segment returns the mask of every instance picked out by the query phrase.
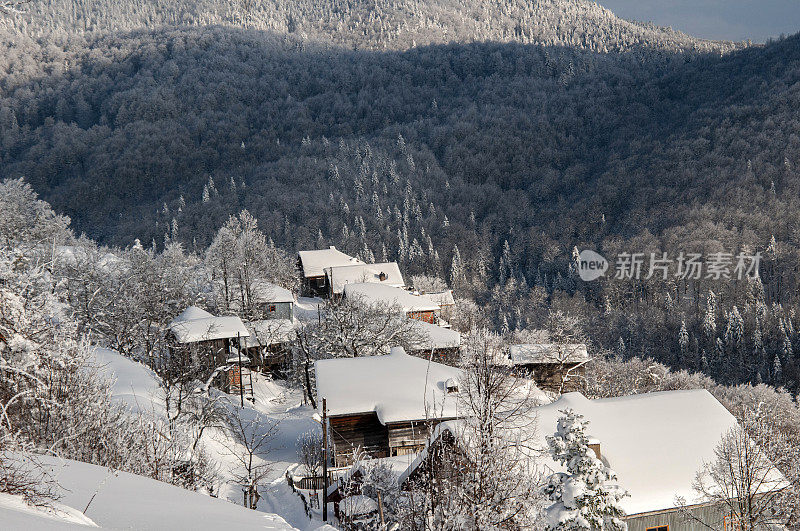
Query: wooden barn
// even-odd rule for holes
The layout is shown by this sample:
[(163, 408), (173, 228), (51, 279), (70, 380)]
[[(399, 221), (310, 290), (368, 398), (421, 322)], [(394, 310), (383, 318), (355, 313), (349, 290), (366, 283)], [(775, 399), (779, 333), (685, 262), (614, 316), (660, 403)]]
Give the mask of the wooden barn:
[(421, 358), (456, 367), (460, 365), (461, 359), (460, 353), (461, 341), (461, 334), (451, 329), (423, 321), (414, 321), (416, 329), (419, 335), (419, 341), (409, 348), (408, 353)]
[(532, 378), (540, 389), (557, 393), (577, 391), (581, 389), (585, 380), (585, 364), (590, 360), (585, 344), (569, 344), (544, 343), (536, 344), (512, 345), (509, 350), (509, 356), (512, 364), (519, 373)]
[(355, 298), (368, 305), (396, 307), (409, 318), (418, 320), (433, 324), (439, 324), (439, 316), (440, 306), (427, 297), (398, 287), (374, 283), (351, 283), (344, 286), (343, 292), (345, 298)]
[(405, 455), (419, 451), (425, 445), (430, 427), (444, 420), (457, 418), (456, 407), (460, 370), (437, 363), (430, 363), (422, 359), (408, 355), (401, 347), (393, 347), (389, 355), (352, 358), (341, 358), (317, 361), (315, 365), (317, 400), (320, 405), (323, 398), (327, 400), (329, 431), (332, 437), (335, 466), (345, 466), (351, 463), (354, 450), (359, 449), (376, 458)]
[[(525, 441), (530, 450), (532, 473), (548, 475), (564, 469), (549, 457), (546, 437), (555, 433), (557, 422), (565, 409), (572, 409), (589, 421), (588, 430), (595, 456), (616, 472), (618, 485), (628, 492), (619, 504), (625, 512), (624, 519), (630, 531), (698, 531), (706, 529), (739, 529), (732, 525), (724, 504), (711, 503), (694, 489), (696, 475), (705, 464), (714, 461), (717, 446), (724, 435), (737, 426), (737, 422), (730, 412), (706, 390), (688, 390), (651, 393), (614, 398), (590, 400), (579, 393), (567, 393), (555, 402), (535, 408), (536, 423), (510, 435)], [(454, 457), (459, 466), (468, 465), (469, 452), (464, 450), (472, 439), (462, 420), (441, 423), (432, 434), (431, 441), (399, 479), (400, 485), (425, 481), (430, 470), (447, 476), (447, 467)], [(787, 481), (777, 469), (764, 475), (761, 493), (774, 492), (786, 487)], [(687, 505), (681, 508), (677, 502), (680, 497)]]
[(359, 283), (373, 283), (402, 288), (406, 285), (397, 262), (386, 262), (388, 263), (356, 264), (327, 267), (325, 271), (329, 297), (336, 298), (343, 296), (344, 287), (348, 284)]
[[(227, 365), (229, 360), (234, 353), (238, 354), (240, 345), (239, 340), (243, 343), (250, 334), (241, 319), (235, 316), (215, 316), (206, 311), (191, 305), (171, 322), (168, 335), (171, 350), (175, 353), (179, 352), (184, 355), (196, 358), (196, 362), (207, 367), (209, 377), (215, 369)], [(218, 385), (224, 389), (228, 387), (229, 375), (219, 374)]]
[(333, 245), (328, 249), (299, 251), (297, 265), (301, 280), (301, 295), (311, 297), (327, 297), (329, 292), (325, 270), (326, 268), (358, 264), (364, 264), (359, 260), (339, 251)]
[(243, 350), (253, 362), (253, 367), (265, 373), (269, 373), (276, 377), (284, 377), (290, 360), (288, 356), (290, 343), (295, 339), (296, 322), (286, 319), (268, 319), (249, 322), (245, 324), (250, 334), (243, 342)]

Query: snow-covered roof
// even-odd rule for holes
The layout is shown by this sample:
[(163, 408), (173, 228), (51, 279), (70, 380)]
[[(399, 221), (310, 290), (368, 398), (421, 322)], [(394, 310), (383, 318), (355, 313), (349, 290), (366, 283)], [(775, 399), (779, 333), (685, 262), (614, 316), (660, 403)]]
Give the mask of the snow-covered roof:
[(216, 317), (196, 307), (189, 307), (171, 322), (170, 329), (179, 343), (190, 343), (227, 338), (248, 337), (249, 333), (241, 319), (235, 316), (228, 316)]
[(381, 304), (389, 306), (398, 306), (405, 312), (438, 311), (440, 306), (426, 297), (418, 295), (401, 288), (382, 284), (368, 283), (353, 283), (344, 286), (344, 296), (359, 298), (368, 304)]
[(420, 338), (419, 343), (414, 345), (414, 350), (434, 349), (457, 348), (461, 346), (461, 334), (456, 331), (422, 321), (418, 320), (413, 320), (414, 328), (418, 331)]
[(328, 249), (301, 251), (298, 253), (305, 278), (325, 276), (324, 269), (330, 267), (357, 264), (364, 264), (361, 261), (338, 250), (333, 246)]
[(425, 292), (423, 295), (435, 303), (441, 306), (451, 306), (455, 304), (455, 302), (452, 290), (446, 290), (439, 292)]
[(552, 363), (579, 363), (588, 361), (589, 359), (586, 344), (567, 344), (543, 343), (541, 344), (528, 344), (512, 345), (509, 349), (509, 354), (514, 365), (518, 365)]
[(212, 314), (196, 306), (188, 306), (183, 312), (173, 319), (172, 324), (179, 322), (205, 318), (210, 318), (214, 316)]
[[(706, 463), (714, 461), (716, 448), (724, 434), (737, 425), (736, 418), (706, 390), (682, 390), (651, 393), (591, 401), (578, 392), (564, 394), (557, 401), (535, 408), (536, 421), (533, 426), (525, 426), (522, 438), (531, 449), (532, 464), (545, 474), (563, 469), (550, 458), (546, 438), (555, 432), (557, 422), (565, 409), (572, 409), (589, 421), (587, 432), (593, 441), (599, 442), (601, 457), (616, 473), (619, 485), (630, 493), (619, 503), (628, 515), (675, 508), (677, 495), (683, 497), (689, 505), (703, 502), (692, 486), (697, 473)], [(441, 422), (434, 430), (431, 441), (447, 431), (464, 441), (463, 420)], [(402, 483), (427, 457), (427, 446), (397, 480)], [(774, 475), (775, 482), (782, 483), (782, 476), (776, 471)]]
[[(546, 448), (545, 436), (553, 434), (562, 410), (570, 408), (583, 415), (589, 422), (587, 433), (599, 441), (601, 456), (617, 474), (619, 485), (631, 494), (622, 500), (621, 505), (628, 515), (671, 508), (675, 507), (675, 496), (683, 496), (689, 504), (702, 502), (692, 487), (693, 480), (705, 462), (711, 462), (715, 456), (714, 452), (723, 435), (738, 424), (729, 411), (706, 390), (659, 392), (596, 400), (590, 400), (579, 393), (567, 393), (555, 402), (538, 408), (537, 431), (539, 447)], [(561, 468), (548, 458), (549, 466), (555, 470)]]
[(265, 281), (259, 281), (254, 284), (253, 289), (254, 298), (259, 302), (268, 303), (290, 303), (294, 302), (294, 296), (291, 291), (276, 284)]
[(405, 284), (397, 262), (385, 262), (387, 263), (363, 264), (353, 264), (341, 266), (334, 266), (324, 269), (331, 288), (333, 294), (342, 294), (345, 285), (355, 283), (376, 283), (398, 287), (403, 287)]
[(243, 342), (243, 346), (247, 348), (272, 345), (287, 342), (291, 339), (296, 326), (293, 321), (286, 319), (270, 319), (266, 320), (247, 322), (245, 326), (249, 329), (250, 335)]
[(328, 415), (335, 416), (375, 412), (380, 422), (385, 424), (430, 418), (457, 418), (457, 393), (448, 394), (444, 385), (449, 378), (458, 379), (461, 371), (455, 368), (408, 355), (402, 347), (393, 347), (389, 355), (321, 360), (315, 362), (317, 397), (327, 399)]

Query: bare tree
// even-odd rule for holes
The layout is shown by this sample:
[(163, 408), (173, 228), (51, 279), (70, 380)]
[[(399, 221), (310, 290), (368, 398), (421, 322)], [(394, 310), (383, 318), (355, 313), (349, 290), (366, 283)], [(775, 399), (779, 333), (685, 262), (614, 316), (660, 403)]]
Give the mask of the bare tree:
[(235, 439), (235, 443), (231, 443), (227, 448), (229, 454), (235, 458), (237, 465), (233, 473), (233, 479), (243, 487), (243, 505), (252, 509), (256, 510), (260, 496), (258, 490), (271, 470), (271, 465), (263, 459), (271, 449), (271, 444), (278, 432), (279, 422), (256, 414), (249, 418), (245, 419), (242, 414), (252, 414), (248, 409), (237, 412), (232, 412), (228, 418), (229, 427)]
[(401, 513), (406, 527), (417, 529), (446, 529), (450, 522), (461, 522), (468, 528), (484, 529), (505, 528), (524, 528), (533, 526), (541, 506), (539, 479), (533, 471), (534, 449), (525, 446), (535, 429), (531, 388), (527, 380), (519, 379), (509, 367), (496, 364), (506, 346), (498, 336), (484, 331), (468, 337), (463, 346), (464, 374), (458, 385), (458, 398), (464, 419), (447, 425), (447, 429), (439, 429), (439, 436), (428, 444), (430, 464), (423, 468), (410, 495), (411, 501)]
[[(323, 465), (323, 441), (321, 433), (316, 430), (310, 430), (298, 436), (297, 445), (297, 450), (299, 461), (305, 468), (307, 474), (313, 478), (317, 478)], [(312, 503), (318, 501), (315, 489), (312, 498)]]
[[(702, 521), (687, 510), (684, 511), (687, 517), (710, 529), (738, 529), (744, 531), (753, 531), (768, 528), (773, 525), (784, 525), (790, 516), (783, 510), (783, 497), (790, 493), (792, 486), (774, 466), (765, 453), (746, 432), (743, 428), (736, 426), (724, 434), (716, 448), (714, 460), (705, 464), (697, 474), (693, 487), (701, 498), (721, 507), (724, 514), (722, 520), (717, 522)], [(686, 500), (677, 500), (684, 505)]]

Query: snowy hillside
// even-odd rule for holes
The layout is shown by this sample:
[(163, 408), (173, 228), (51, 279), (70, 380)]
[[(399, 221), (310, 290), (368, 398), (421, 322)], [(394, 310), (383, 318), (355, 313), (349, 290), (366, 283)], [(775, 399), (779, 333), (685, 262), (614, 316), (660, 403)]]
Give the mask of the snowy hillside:
[(279, 516), (246, 509), (227, 502), (150, 479), (123, 472), (114, 472), (99, 466), (51, 457), (42, 457), (41, 461), (59, 483), (61, 499), (52, 509), (31, 509), (14, 496), (0, 495), (0, 525), (4, 530), (57, 529), (77, 529), (89, 526), (107, 529), (189, 529), (202, 530), (237, 529), (295, 530)]
[[(257, 431), (267, 431), (275, 422), (279, 428), (275, 436), (258, 460), (269, 466), (269, 472), (265, 480), (267, 487), (261, 494), (258, 513), (273, 517), (276, 512), (302, 530), (315, 530), (323, 526), (322, 522), (309, 520), (297, 495), (291, 492), (284, 478), (285, 471), (297, 462), (296, 441), (301, 434), (313, 430), (319, 430), (319, 424), (312, 418), (314, 411), (311, 407), (302, 405), (302, 393), (296, 390), (289, 390), (282, 383), (269, 380), (258, 374), (254, 374), (254, 405), (246, 400), (244, 408), (240, 407), (238, 397), (225, 395), (216, 390), (212, 390), (228, 410), (247, 423), (252, 422)], [(111, 350), (99, 348), (94, 351), (95, 363), (101, 370), (103, 375), (113, 381), (112, 390), (114, 398), (137, 411), (147, 414), (164, 415), (163, 392), (160, 388), (158, 378), (150, 369)], [(209, 428), (201, 443), (217, 465), (221, 481), (219, 488), (219, 497), (235, 504), (241, 504), (242, 490), (233, 477), (238, 464), (236, 456), (242, 451), (241, 444), (226, 430)]]

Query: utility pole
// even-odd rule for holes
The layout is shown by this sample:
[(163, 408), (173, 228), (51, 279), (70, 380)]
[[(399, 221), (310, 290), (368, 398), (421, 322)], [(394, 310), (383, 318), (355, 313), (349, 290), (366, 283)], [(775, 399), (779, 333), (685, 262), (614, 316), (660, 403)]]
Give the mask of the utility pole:
[(378, 501), (380, 520), (381, 530), (385, 529), (385, 524), (384, 511), (382, 499), (382, 495), (380, 490), (378, 490)]
[(238, 368), (237, 370), (239, 382), (240, 398), (242, 409), (244, 406), (244, 398), (243, 387), (242, 368), (241, 345), (241, 340), (240, 333), (237, 332), (237, 339), (238, 361)]
[(328, 486), (328, 448), (327, 425), (327, 417), (326, 398), (322, 398), (322, 420), (323, 442), (323, 482), (322, 505), (322, 515), (323, 521), (327, 521)]

